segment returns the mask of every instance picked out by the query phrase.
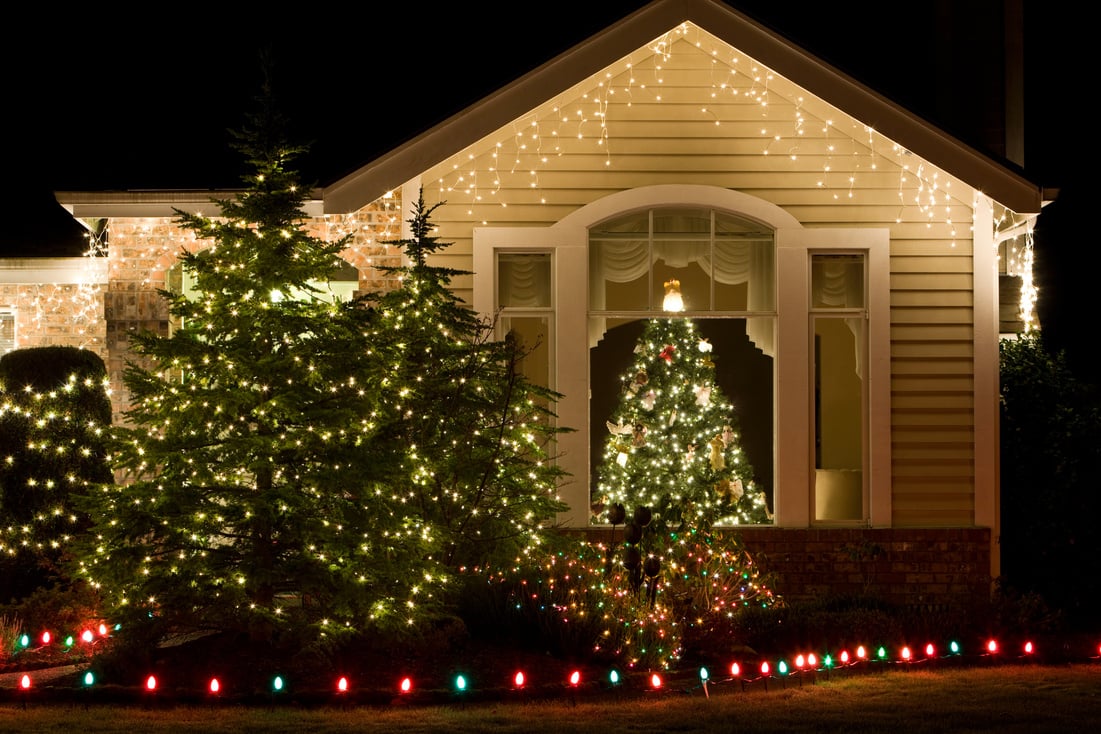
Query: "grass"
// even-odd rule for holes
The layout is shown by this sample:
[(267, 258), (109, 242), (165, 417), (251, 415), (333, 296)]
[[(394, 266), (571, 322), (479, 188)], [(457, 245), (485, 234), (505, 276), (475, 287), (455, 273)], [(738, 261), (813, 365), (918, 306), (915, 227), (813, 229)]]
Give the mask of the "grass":
[(746, 732), (801, 734), (805, 732), (879, 733), (894, 730), (915, 734), (938, 732), (1061, 733), (1090, 729), (1101, 717), (1101, 664), (1092, 662), (1066, 665), (1009, 664), (937, 669), (908, 668), (874, 671), (837, 671), (828, 678), (772, 680), (767, 687), (759, 681), (744, 688), (735, 682), (715, 679), (706, 689), (698, 683), (655, 692), (636, 687), (525, 700), (522, 690), (493, 700), (465, 703), (457, 699), (442, 705), (412, 705), (399, 699), (387, 705), (341, 705), (337, 700), (315, 706), (208, 704), (123, 706), (92, 701), (47, 704), (12, 694), (0, 706), (0, 731), (24, 734), (78, 730), (85, 734), (115, 732), (276, 733), (397, 732), (412, 734), (444, 731), (456, 734), (491, 731), (500, 733), (573, 732)]

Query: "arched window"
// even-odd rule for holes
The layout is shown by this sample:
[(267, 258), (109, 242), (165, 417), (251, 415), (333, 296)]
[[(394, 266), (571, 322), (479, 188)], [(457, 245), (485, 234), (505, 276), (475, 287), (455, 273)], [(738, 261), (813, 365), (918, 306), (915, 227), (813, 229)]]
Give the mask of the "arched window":
[[(675, 283), (678, 319), (689, 320), (715, 367), (715, 381), (738, 417), (741, 443), (777, 526), (804, 527), (814, 525), (889, 526), (892, 518), (890, 475), (890, 237), (887, 228), (806, 227), (782, 207), (745, 193), (711, 186), (661, 185), (615, 192), (579, 208), (549, 227), (474, 227), (474, 309), (545, 339), (543, 373), (548, 385), (563, 395), (555, 410), (560, 424), (573, 430), (559, 437), (559, 462), (571, 478), (560, 490), (571, 509), (558, 519), (567, 526), (583, 527), (593, 522), (593, 509), (602, 499), (599, 477), (610, 430), (626, 430), (608, 418), (633, 375), (626, 374), (644, 332), (650, 323), (673, 319), (666, 309), (666, 291)], [(682, 456), (702, 448), (676, 447)]]
[[(644, 209), (607, 220), (589, 228), (589, 275), (590, 483), (598, 492), (603, 462), (609, 461), (607, 441), (627, 445), (608, 434), (619, 429), (615, 415), (631, 414), (649, 421), (660, 421), (671, 451), (683, 453), (686, 467), (706, 461), (707, 443), (732, 424), (747, 472), (746, 480), (764, 493), (771, 508), (773, 490), (774, 434), (775, 237), (771, 229), (755, 221), (712, 208), (678, 206)], [(707, 419), (709, 434), (696, 441), (664, 423), (677, 418), (659, 410), (630, 411), (629, 403), (653, 394), (626, 378), (646, 340), (664, 330), (655, 320), (687, 320), (714, 367), (714, 384), (687, 385), (696, 392), (715, 390), (714, 398), (681, 401), (682, 408), (713, 411), (722, 399), (726, 415)], [(686, 363), (685, 374), (667, 374), (662, 380), (711, 382), (711, 373), (695, 375)], [(639, 374), (638, 380), (650, 380), (650, 375)]]

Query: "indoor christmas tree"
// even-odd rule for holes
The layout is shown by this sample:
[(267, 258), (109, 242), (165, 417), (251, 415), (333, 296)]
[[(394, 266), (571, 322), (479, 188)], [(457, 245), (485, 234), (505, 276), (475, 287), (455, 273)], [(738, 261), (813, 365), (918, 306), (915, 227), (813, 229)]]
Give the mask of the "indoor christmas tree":
[[(649, 319), (636, 345), (631, 366), (622, 376), (619, 401), (605, 427), (607, 431), (595, 494), (600, 498), (599, 517), (614, 524), (623, 523), (651, 528), (654, 533), (708, 530), (715, 525), (759, 524), (769, 520), (765, 497), (754, 485), (752, 468), (740, 444), (738, 416), (716, 382), (712, 344), (698, 334), (693, 319), (675, 316)], [(668, 310), (677, 311), (678, 282), (666, 282)]]

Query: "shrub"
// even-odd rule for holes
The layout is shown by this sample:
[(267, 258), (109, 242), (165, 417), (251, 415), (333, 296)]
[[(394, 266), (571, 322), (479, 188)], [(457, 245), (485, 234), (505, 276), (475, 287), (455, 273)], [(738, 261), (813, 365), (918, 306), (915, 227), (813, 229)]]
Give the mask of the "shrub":
[(1101, 540), (1096, 519), (1101, 510), (1101, 495), (1097, 490), (1097, 477), (1101, 475), (1101, 403), (1096, 388), (1075, 378), (1062, 352), (1052, 354), (1038, 336), (1024, 336), (1001, 345), (1001, 437), (1002, 527), (1001, 536), (1003, 589), (1024, 597), (1037, 593), (1048, 606), (1062, 611), (1069, 626), (1080, 627), (1095, 624), (1094, 599), (1101, 597)]

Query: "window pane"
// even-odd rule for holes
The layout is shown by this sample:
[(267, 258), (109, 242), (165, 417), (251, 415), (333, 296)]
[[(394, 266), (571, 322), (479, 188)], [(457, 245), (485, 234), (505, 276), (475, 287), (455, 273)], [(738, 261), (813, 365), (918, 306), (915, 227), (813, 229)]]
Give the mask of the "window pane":
[(0, 354), (6, 353), (15, 349), (15, 324), (14, 313), (7, 311), (0, 311)]
[(498, 306), (502, 308), (530, 308), (551, 306), (551, 258), (549, 253), (499, 253), (498, 258)]
[(714, 270), (715, 309), (725, 311), (745, 311), (770, 312), (775, 310), (775, 264), (774, 243), (770, 234), (766, 240), (755, 234), (752, 239), (716, 239), (713, 252)]
[(842, 317), (830, 318), (819, 317), (814, 320), (814, 383), (815, 489), (815, 519), (821, 521), (857, 521), (863, 518), (863, 382), (860, 364), (862, 360), (863, 319)]
[(653, 269), (653, 302), (655, 310), (665, 310), (665, 295), (671, 280), (680, 292), (684, 311), (710, 311), (710, 278), (706, 275), (709, 268), (709, 242), (678, 239), (655, 241)]
[(860, 254), (827, 254), (811, 256), (811, 308), (860, 308), (864, 306), (864, 256)]
[(648, 235), (644, 235), (641, 239), (609, 240), (590, 240), (589, 256), (590, 260), (590, 307), (596, 310), (619, 311), (645, 311), (649, 309), (650, 257)]
[(529, 353), (521, 362), (519, 371), (532, 383), (543, 386), (552, 386), (550, 370), (551, 361), (549, 331), (549, 318), (544, 316), (510, 316), (506, 315), (501, 318), (501, 325), (505, 333), (510, 333), (517, 338)]

